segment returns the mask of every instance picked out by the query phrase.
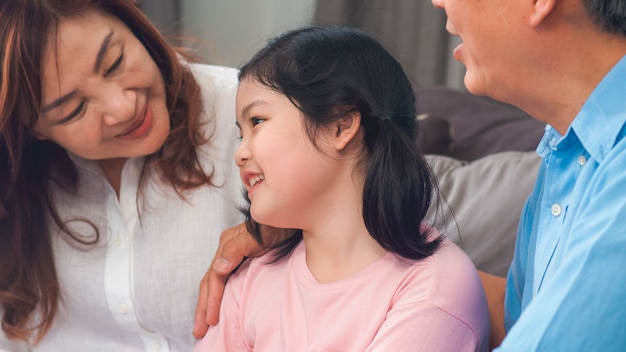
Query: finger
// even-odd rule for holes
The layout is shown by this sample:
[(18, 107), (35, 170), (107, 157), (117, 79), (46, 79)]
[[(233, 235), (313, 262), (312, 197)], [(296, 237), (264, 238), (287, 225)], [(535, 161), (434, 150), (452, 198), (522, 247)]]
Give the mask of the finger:
[[(228, 229), (229, 233), (225, 237), (221, 244), (217, 254), (213, 261), (211, 269), (215, 270), (219, 274), (229, 274), (240, 264), (244, 257), (251, 256), (255, 253), (260, 251), (261, 247), (247, 231), (247, 230), (244, 224)], [(209, 279), (209, 285), (211, 285), (211, 276)]]
[(195, 314), (194, 325), (193, 332), (192, 330), (193, 335), (196, 339), (200, 339), (205, 335), (209, 325), (208, 326), (206, 322), (207, 308), (208, 303), (206, 298), (208, 294), (209, 289), (208, 282), (208, 273), (204, 275), (203, 280), (201, 280), (199, 293), (197, 306)]
[(209, 325), (215, 325), (219, 320), (219, 314), (220, 306), (227, 280), (230, 275), (243, 260), (246, 257), (259, 250), (260, 246), (247, 231), (245, 224), (243, 224), (229, 229), (222, 235), (220, 247), (207, 274), (208, 282), (208, 289), (207, 306), (205, 318), (205, 322)]
[(208, 289), (208, 299), (206, 300), (207, 306), (204, 318), (204, 321), (207, 326), (216, 325), (219, 320), (219, 311), (228, 275), (218, 273), (213, 270), (209, 270), (208, 277), (209, 282)]
[[(209, 325), (207, 323), (209, 301), (212, 299), (209, 293), (210, 288), (209, 283), (209, 275), (211, 272), (211, 268), (219, 266), (215, 263), (222, 258), (221, 253), (221, 246), (237, 235), (242, 231), (242, 225), (245, 230), (245, 224), (241, 224), (240, 225), (224, 230), (220, 236), (220, 244), (209, 269), (200, 282), (198, 300), (194, 320), (194, 326), (192, 334), (198, 339), (205, 335)], [(215, 286), (213, 296), (221, 298), (222, 293), (219, 292), (220, 287), (223, 291), (223, 286), (218, 284), (219, 280), (214, 278)], [(213, 303), (212, 306), (217, 305), (217, 309), (213, 308), (213, 312), (219, 312), (219, 300), (217, 303)], [(217, 317), (210, 316), (213, 317), (208, 321), (213, 324), (217, 323)], [(227, 274), (235, 268), (229, 270), (228, 267), (223, 267)]]

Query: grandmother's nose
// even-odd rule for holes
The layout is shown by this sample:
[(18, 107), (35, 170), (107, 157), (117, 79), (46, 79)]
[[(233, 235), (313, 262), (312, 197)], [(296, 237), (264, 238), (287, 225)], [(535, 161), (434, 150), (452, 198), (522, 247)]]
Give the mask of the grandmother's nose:
[(103, 104), (104, 122), (108, 125), (113, 125), (125, 122), (134, 118), (137, 113), (137, 92), (130, 89), (126, 89), (122, 90), (115, 87), (110, 87), (108, 95), (106, 100)]

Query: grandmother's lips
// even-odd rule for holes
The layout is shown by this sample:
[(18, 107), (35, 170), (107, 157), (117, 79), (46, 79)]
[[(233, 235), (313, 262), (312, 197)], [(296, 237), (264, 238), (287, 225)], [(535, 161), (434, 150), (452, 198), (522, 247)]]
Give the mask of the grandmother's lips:
[(150, 106), (146, 105), (144, 112), (140, 117), (136, 123), (120, 134), (115, 137), (117, 138), (125, 140), (130, 140), (142, 137), (146, 134), (152, 125), (153, 117), (152, 110)]

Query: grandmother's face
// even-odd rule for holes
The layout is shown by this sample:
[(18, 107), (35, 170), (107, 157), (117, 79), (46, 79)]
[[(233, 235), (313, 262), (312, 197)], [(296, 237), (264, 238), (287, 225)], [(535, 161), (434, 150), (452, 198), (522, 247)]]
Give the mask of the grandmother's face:
[(84, 158), (93, 160), (120, 159), (149, 155), (161, 147), (169, 134), (170, 126), (163, 78), (157, 66), (143, 45), (122, 21), (113, 16), (96, 11), (90, 12), (64, 19), (60, 24), (56, 41), (48, 44), (42, 79), (42, 104), (35, 131), (39, 138), (53, 141), (72, 153)]

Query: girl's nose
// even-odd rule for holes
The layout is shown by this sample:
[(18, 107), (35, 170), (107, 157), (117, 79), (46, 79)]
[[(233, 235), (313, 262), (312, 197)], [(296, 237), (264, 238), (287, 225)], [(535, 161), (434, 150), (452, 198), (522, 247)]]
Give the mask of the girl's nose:
[(242, 139), (240, 144), (236, 150), (235, 153), (235, 160), (238, 167), (243, 167), (246, 161), (249, 160), (251, 155), (246, 140)]
[(130, 89), (121, 89), (118, 87), (111, 87), (111, 94), (108, 95), (108, 100), (103, 102), (104, 108), (104, 123), (111, 126), (131, 120), (136, 116), (138, 107), (137, 106), (137, 91)]

